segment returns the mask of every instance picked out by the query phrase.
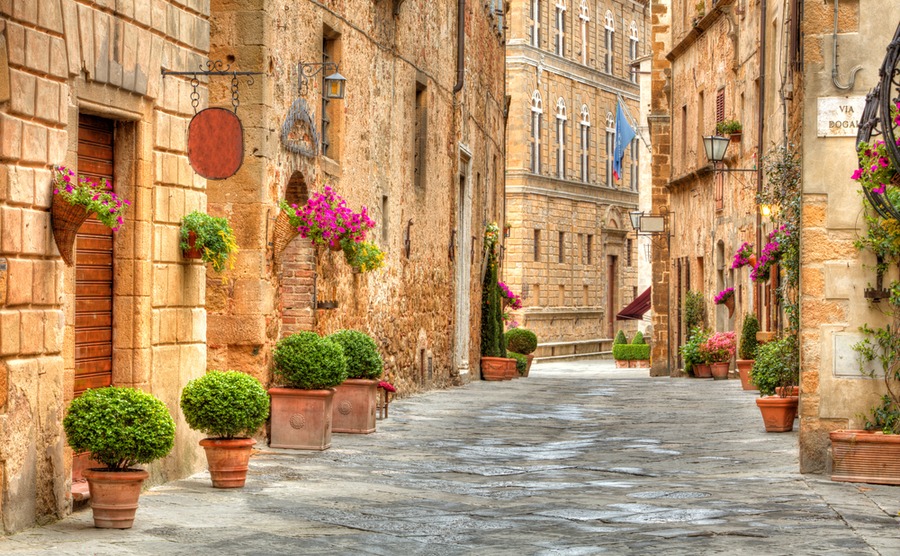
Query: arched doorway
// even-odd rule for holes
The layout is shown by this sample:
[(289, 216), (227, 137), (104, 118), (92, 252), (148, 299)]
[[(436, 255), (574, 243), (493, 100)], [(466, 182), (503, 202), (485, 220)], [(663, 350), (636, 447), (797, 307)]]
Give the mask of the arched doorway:
[[(315, 311), (314, 304), (316, 269), (315, 260), (315, 251), (308, 239), (297, 236), (287, 246), (278, 259), (277, 271), (280, 278), (280, 292), (281, 338), (302, 331), (315, 330)], [(305, 178), (301, 172), (295, 171), (291, 176), (286, 186), (284, 198), (290, 204), (302, 205), (307, 201), (309, 194)]]

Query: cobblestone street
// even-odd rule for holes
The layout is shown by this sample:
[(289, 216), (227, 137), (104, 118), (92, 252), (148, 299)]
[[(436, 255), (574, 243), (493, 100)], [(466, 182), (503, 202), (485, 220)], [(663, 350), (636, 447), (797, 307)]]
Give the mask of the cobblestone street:
[(612, 361), (536, 364), (529, 378), (499, 383), (477, 382), (458, 389), (433, 392), (394, 402), (389, 420), (379, 421), (377, 434), (365, 436), (335, 435), (332, 448), (319, 454), (262, 448), (254, 458), (244, 490), (213, 490), (206, 472), (144, 492), (132, 531), (93, 529), (89, 509), (62, 521), (0, 540), (0, 554), (513, 554), (900, 554), (900, 492), (897, 488), (830, 482), (827, 477), (798, 474), (797, 433), (765, 434), (752, 392), (742, 392), (738, 379), (725, 381), (649, 378), (645, 370), (614, 370)]

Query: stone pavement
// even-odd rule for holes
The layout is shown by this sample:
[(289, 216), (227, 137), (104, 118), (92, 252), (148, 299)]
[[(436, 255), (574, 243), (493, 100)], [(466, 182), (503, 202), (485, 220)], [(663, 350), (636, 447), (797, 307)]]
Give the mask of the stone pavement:
[(739, 381), (648, 378), (646, 370), (617, 370), (607, 361), (536, 364), (529, 378), (499, 383), (477, 382), (461, 388), (428, 393), (392, 403), (390, 419), (378, 422), (378, 432), (368, 436), (335, 435), (332, 449), (319, 453), (264, 449), (252, 459), (247, 485), (243, 490), (213, 490), (205, 473), (155, 488), (143, 494), (134, 528), (125, 532), (93, 529), (89, 510), (62, 521), (0, 540), (1, 554), (165, 554), (421, 554), (558, 555), (605, 554), (813, 554), (817, 555), (900, 554), (900, 488), (831, 482), (825, 477), (798, 474), (796, 433), (765, 434), (752, 392), (742, 392)]

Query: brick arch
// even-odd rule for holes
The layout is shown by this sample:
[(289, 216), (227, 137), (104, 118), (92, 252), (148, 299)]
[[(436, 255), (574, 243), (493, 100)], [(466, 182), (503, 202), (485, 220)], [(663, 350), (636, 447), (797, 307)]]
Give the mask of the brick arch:
[[(310, 331), (315, 329), (314, 289), (315, 285), (315, 251), (309, 239), (297, 236), (286, 247), (279, 261), (281, 332), (281, 338), (301, 331)], [(284, 197), (288, 204), (304, 205), (308, 199), (309, 193), (306, 178), (302, 172), (296, 170), (290, 177), (286, 186)]]

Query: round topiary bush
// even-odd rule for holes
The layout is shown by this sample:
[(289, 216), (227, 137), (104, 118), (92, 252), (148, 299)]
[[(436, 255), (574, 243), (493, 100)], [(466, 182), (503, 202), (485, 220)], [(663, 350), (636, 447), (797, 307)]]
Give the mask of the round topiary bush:
[(378, 379), (383, 373), (383, 362), (376, 344), (372, 338), (363, 332), (352, 330), (341, 330), (326, 337), (336, 342), (342, 346), (344, 355), (347, 360), (347, 370), (348, 378), (355, 379)]
[(145, 464), (166, 456), (174, 445), (175, 424), (165, 404), (150, 394), (131, 388), (108, 387), (88, 390), (70, 403), (63, 425), (69, 446), (76, 452), (90, 452), (91, 458), (105, 465), (108, 470), (123, 470), (137, 464)]
[(508, 356), (516, 360), (516, 369), (520, 376), (524, 376), (526, 371), (527, 363), (527, 357), (522, 354), (509, 351)]
[(347, 378), (347, 361), (341, 345), (327, 338), (323, 338), (312, 332), (303, 332), (286, 337), (278, 342), (273, 353), (275, 365), (275, 375), (279, 377), (287, 387), (303, 389), (324, 389), (336, 386)]
[(632, 341), (632, 345), (641, 345), (646, 343), (644, 339), (644, 337), (641, 331), (637, 331)]
[(184, 388), (181, 396), (180, 405), (189, 426), (214, 438), (231, 439), (238, 437), (249, 437), (255, 433), (268, 417), (269, 411), (269, 398), (266, 391), (257, 379), (238, 371), (218, 371), (212, 370), (202, 377), (190, 381)]
[(505, 333), (508, 350), (525, 355), (532, 353), (536, 350), (538, 341), (536, 334), (530, 330), (523, 328), (513, 328)]

